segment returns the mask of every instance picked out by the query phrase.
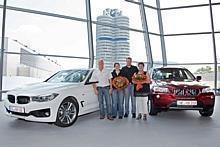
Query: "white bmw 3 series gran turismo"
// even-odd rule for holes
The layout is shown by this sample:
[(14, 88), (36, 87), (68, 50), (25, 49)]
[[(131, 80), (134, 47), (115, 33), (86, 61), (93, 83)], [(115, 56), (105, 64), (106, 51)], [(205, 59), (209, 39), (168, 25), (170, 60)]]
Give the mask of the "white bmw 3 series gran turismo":
[(78, 116), (88, 113), (96, 111), (99, 109), (98, 101), (97, 97), (94, 93), (92, 85), (95, 82), (91, 82), (90, 80), (93, 70), (94, 69), (75, 69), (71, 70), (65, 70), (58, 72), (45, 81), (40, 83), (32, 84), (27, 85), (23, 87), (8, 91), (7, 93), (7, 97), (4, 102), (5, 109), (5, 113), (10, 116), (30, 121), (43, 122), (54, 123), (58, 126), (62, 127), (66, 127), (70, 126), (77, 120)]

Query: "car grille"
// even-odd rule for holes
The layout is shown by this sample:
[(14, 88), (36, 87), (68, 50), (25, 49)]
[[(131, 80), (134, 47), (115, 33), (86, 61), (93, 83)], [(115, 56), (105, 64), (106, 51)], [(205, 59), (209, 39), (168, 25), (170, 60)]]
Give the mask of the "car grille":
[(198, 89), (174, 89), (174, 94), (177, 96), (181, 96), (185, 97), (196, 96), (200, 93), (200, 90)]
[(15, 96), (13, 95), (8, 95), (8, 99), (10, 103), (15, 103)]
[(26, 104), (30, 102), (30, 97), (28, 96), (17, 96), (17, 103), (20, 104)]

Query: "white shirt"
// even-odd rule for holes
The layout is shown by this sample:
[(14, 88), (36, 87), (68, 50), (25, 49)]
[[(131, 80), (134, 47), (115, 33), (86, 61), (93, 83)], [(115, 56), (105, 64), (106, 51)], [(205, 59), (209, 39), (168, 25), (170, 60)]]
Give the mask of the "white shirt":
[(110, 85), (109, 80), (110, 80), (112, 76), (111, 77), (111, 72), (109, 70), (105, 69), (104, 68), (101, 72), (99, 69), (95, 69), (93, 73), (90, 81), (93, 82), (98, 81), (97, 86), (98, 87), (103, 87), (108, 86)]

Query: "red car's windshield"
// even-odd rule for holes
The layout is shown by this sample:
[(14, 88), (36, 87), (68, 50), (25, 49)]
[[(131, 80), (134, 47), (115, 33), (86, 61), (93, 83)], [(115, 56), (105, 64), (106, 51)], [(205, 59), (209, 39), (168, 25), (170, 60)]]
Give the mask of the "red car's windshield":
[(162, 80), (167, 81), (165, 80), (180, 81), (191, 81), (195, 80), (195, 77), (194, 76), (189, 70), (180, 68), (156, 68), (158, 69), (154, 69), (153, 72), (152, 78), (155, 80)]

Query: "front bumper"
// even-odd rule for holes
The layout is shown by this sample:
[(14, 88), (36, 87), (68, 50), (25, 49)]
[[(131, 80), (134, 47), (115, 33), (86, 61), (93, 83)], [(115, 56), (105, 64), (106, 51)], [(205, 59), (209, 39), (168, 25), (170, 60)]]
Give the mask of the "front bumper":
[[(189, 98), (179, 97), (174, 96), (176, 95), (165, 93), (154, 93), (151, 95), (151, 99), (152, 97), (154, 107), (160, 109), (168, 109), (193, 110), (197, 110), (213, 108), (215, 103), (215, 97), (214, 93), (202, 93), (194, 97)], [(197, 105), (187, 105), (183, 106), (177, 105), (177, 101), (179, 100), (184, 101), (197, 101)]]
[[(57, 111), (58, 106), (57, 106), (55, 102), (51, 101), (47, 102), (31, 102), (27, 104), (21, 104), (11, 103), (6, 99), (4, 103), (5, 110), (5, 114), (9, 116), (26, 120), (30, 121), (43, 122), (54, 122), (56, 121)], [(21, 112), (17, 112), (10, 110), (10, 107), (16, 107), (23, 108), (24, 110), (24, 112), (20, 113)]]

